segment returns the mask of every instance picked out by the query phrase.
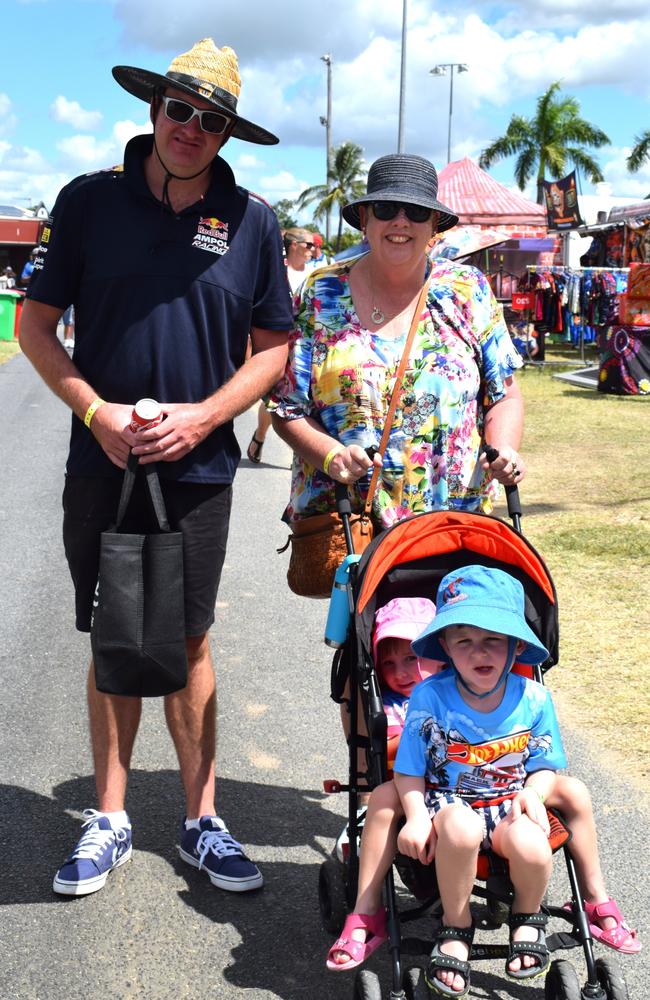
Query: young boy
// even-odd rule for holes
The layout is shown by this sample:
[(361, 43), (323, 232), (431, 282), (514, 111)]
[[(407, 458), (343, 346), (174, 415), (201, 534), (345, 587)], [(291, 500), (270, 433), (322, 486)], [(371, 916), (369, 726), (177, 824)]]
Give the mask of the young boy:
[(510, 919), (510, 953), (504, 970), (513, 979), (530, 979), (545, 972), (550, 962), (544, 934), (545, 918), (539, 911), (552, 868), (548, 821), (544, 801), (555, 782), (555, 771), (567, 765), (549, 692), (542, 685), (510, 672), (515, 660), (531, 664), (542, 663), (549, 655), (525, 621), (524, 592), (520, 583), (502, 570), (470, 565), (443, 577), (438, 593), (435, 619), (412, 645), (418, 655), (445, 657), (453, 668), (423, 683), (412, 695), (395, 765), (395, 782), (407, 821), (397, 837), (400, 852), (428, 864), (434, 859), (444, 918), (425, 976), (430, 989), (444, 996), (462, 997), (469, 992), (470, 966), (467, 960), (473, 936), (470, 900), (480, 847), (489, 847), (508, 861), (514, 896)]

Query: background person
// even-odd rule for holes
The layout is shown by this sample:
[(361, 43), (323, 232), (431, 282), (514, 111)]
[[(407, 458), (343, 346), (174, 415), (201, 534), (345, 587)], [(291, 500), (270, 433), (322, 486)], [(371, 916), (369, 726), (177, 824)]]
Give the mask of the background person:
[[(126, 145), (124, 166), (75, 179), (61, 191), (46, 231), (47, 256), (22, 313), (20, 345), (48, 385), (74, 412), (64, 494), (64, 543), (76, 593), (77, 629), (89, 632), (101, 531), (115, 520), (123, 471), (132, 450), (142, 464), (157, 462), (170, 523), (184, 535), (187, 687), (165, 698), (165, 717), (177, 751), (186, 800), (186, 815), (181, 828), (180, 853), (184, 862), (203, 869), (217, 887), (239, 892), (260, 887), (263, 878), (215, 812), (216, 695), (208, 637), (227, 540), (233, 479), (240, 456), (232, 421), (267, 391), (283, 371), (291, 315), (277, 219), (271, 210), (240, 187), (219, 151), (231, 136), (254, 143), (273, 144), (278, 138), (237, 113), (240, 82), (235, 51), (205, 38), (173, 61), (166, 75), (124, 65), (112, 69), (118, 84), (149, 104), (154, 135), (138, 135)], [(85, 833), (54, 879), (55, 892), (80, 896), (102, 888), (110, 871), (131, 856), (131, 826), (124, 808), (128, 771), (141, 713), (140, 699), (110, 696), (96, 691), (92, 663), (87, 690), (99, 810), (86, 810)], [(160, 399), (166, 417), (159, 426), (133, 433), (129, 429), (133, 404), (143, 396)], [(55, 335), (60, 316), (71, 301), (77, 314), (74, 364)], [(130, 530), (143, 530), (148, 506), (141, 474), (129, 514)], [(249, 332), (253, 355), (245, 362)]]
[(320, 267), (329, 265), (330, 260), (324, 252), (323, 247), (323, 237), (318, 233), (313, 233), (311, 237), (312, 238), (313, 246), (311, 255), (312, 257), (312, 267)]
[(309, 271), (312, 258), (312, 252), (314, 245), (312, 238), (312, 233), (307, 230), (293, 227), (284, 231), (284, 244), (286, 256), (287, 275), (292, 295), (297, 292)]
[(21, 272), (20, 279), (20, 287), (26, 290), (29, 285), (34, 271), (36, 258), (38, 254), (38, 248), (34, 247), (30, 252), (30, 255)]

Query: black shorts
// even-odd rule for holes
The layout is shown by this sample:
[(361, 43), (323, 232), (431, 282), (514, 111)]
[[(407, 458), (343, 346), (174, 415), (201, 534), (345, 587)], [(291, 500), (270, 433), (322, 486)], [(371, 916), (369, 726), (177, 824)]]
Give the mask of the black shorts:
[[(161, 485), (171, 529), (183, 532), (183, 544), (186, 636), (203, 635), (214, 621), (214, 609), (226, 550), (232, 497), (232, 486), (228, 484), (195, 484), (160, 479)], [(114, 523), (122, 484), (121, 478), (113, 479), (67, 476), (63, 493), (63, 539), (65, 552), (75, 589), (76, 628), (83, 632), (90, 632), (92, 604), (97, 580), (101, 532)], [(120, 530), (127, 532), (144, 533), (158, 529), (143, 474), (139, 472), (128, 510)]]

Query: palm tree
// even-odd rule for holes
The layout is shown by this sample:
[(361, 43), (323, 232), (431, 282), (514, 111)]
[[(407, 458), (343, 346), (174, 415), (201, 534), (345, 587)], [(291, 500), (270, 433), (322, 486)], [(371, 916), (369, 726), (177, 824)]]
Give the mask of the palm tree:
[(561, 84), (557, 80), (538, 98), (536, 114), (532, 119), (513, 114), (505, 134), (483, 151), (479, 160), (480, 167), (485, 169), (504, 157), (516, 155), (515, 178), (518, 187), (523, 190), (537, 168), (537, 203), (543, 204), (543, 181), (547, 173), (555, 180), (567, 174), (567, 165), (571, 163), (582, 171), (592, 183), (603, 181), (604, 177), (596, 161), (585, 148), (590, 146), (598, 148), (610, 144), (610, 139), (603, 131), (580, 117), (580, 105), (575, 97), (557, 97)]
[(335, 147), (332, 165), (328, 173), (329, 185), (315, 185), (304, 190), (296, 201), (297, 208), (302, 209), (312, 202), (317, 202), (313, 215), (316, 220), (324, 219), (334, 207), (338, 207), (339, 219), (335, 251), (339, 250), (343, 222), (342, 209), (348, 202), (365, 194), (365, 168), (363, 160), (363, 151), (361, 147), (351, 142), (344, 142), (339, 147)]
[(635, 144), (627, 160), (627, 167), (630, 172), (637, 172), (650, 154), (650, 130), (648, 130), (635, 137)]

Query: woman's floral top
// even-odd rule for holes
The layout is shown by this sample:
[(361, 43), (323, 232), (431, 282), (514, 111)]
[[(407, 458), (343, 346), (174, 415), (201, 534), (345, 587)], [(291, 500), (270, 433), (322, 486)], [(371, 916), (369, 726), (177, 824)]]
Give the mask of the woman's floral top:
[[(496, 483), (489, 483), (478, 462), (486, 408), (504, 397), (506, 380), (522, 363), (510, 339), (501, 310), (482, 272), (440, 257), (431, 263), (433, 275), (427, 302), (416, 333), (373, 504), (373, 515), (383, 528), (409, 515), (443, 509), (490, 510)], [(289, 357), (285, 375), (272, 394), (268, 407), (284, 419), (312, 417), (345, 446), (378, 447), (408, 329), (401, 339), (387, 339), (360, 326), (350, 294), (349, 273), (356, 259), (349, 259), (317, 271), (307, 277), (296, 300), (296, 325), (290, 337)], [(329, 476), (294, 454), (290, 500), (284, 516), (288, 521), (335, 509), (334, 486)], [(362, 507), (371, 474), (356, 483), (355, 507)]]

